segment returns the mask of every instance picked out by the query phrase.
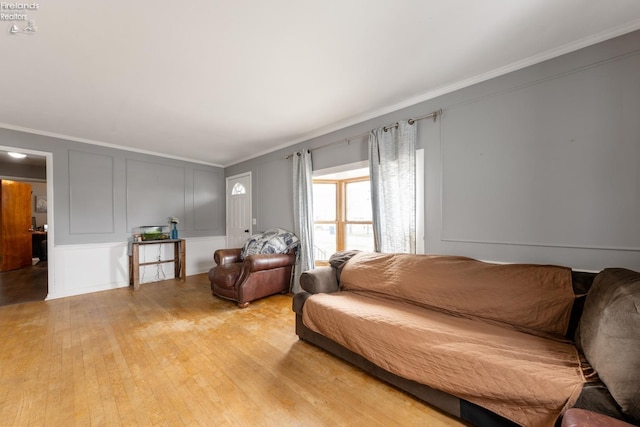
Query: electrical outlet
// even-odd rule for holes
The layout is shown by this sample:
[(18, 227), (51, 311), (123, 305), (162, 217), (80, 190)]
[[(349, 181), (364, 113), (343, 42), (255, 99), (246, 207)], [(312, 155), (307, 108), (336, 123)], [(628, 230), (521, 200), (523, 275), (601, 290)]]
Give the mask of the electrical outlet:
[(252, 225), (257, 225), (257, 220), (258, 219), (254, 218), (252, 220)]

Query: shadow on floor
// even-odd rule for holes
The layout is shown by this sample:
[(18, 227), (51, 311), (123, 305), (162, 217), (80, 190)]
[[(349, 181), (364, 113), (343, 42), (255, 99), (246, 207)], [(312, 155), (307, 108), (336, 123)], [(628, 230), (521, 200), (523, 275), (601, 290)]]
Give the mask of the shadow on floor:
[(35, 265), (17, 270), (0, 273), (0, 306), (20, 303), (32, 301), (40, 301), (44, 300), (48, 292), (48, 274), (47, 261), (40, 261)]

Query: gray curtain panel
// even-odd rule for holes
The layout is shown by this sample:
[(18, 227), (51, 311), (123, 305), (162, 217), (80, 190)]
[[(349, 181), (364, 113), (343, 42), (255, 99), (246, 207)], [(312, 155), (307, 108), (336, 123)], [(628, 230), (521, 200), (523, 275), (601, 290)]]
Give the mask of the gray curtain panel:
[(369, 139), (369, 163), (372, 198), (373, 222), (375, 248), (376, 252), (395, 253), (416, 253), (416, 228), (415, 159), (416, 126), (410, 124), (406, 121), (401, 121), (394, 127), (379, 128), (370, 132)]
[(314, 268), (313, 243), (314, 218), (313, 211), (313, 190), (312, 159), (311, 154), (307, 149), (293, 155), (293, 179), (294, 225), (294, 232), (300, 240), (300, 244), (298, 250), (298, 257), (295, 269), (292, 292), (296, 293), (300, 291), (299, 279), (302, 272)]

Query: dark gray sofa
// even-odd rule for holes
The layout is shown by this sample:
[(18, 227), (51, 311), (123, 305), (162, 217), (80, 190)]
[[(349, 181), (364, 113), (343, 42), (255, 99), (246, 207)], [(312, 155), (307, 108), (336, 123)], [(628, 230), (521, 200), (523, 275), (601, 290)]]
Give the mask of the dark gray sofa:
[[(636, 424), (640, 422), (640, 315), (640, 273), (622, 269), (607, 269), (600, 273), (572, 272), (573, 289), (576, 296), (566, 337), (574, 342), (589, 363), (600, 376), (593, 372), (591, 381), (585, 385), (574, 407), (586, 409)], [(341, 269), (350, 257), (350, 253), (338, 253), (332, 257), (331, 267), (322, 267), (302, 273), (301, 286), (304, 291), (295, 295), (293, 301), (293, 309), (296, 314), (296, 332), (300, 339), (317, 346), (423, 401), (476, 426), (512, 426), (516, 424), (486, 409), (460, 398), (398, 376), (379, 367), (368, 360), (326, 337), (307, 328), (301, 319), (306, 299), (317, 293), (341, 292), (339, 280)]]

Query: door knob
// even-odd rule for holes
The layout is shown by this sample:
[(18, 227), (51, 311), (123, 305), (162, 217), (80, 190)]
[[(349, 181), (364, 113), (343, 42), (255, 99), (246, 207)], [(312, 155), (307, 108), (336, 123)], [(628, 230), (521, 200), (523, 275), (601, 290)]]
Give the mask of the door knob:
[(249, 233), (249, 229), (245, 229), (244, 231), (245, 233)]

